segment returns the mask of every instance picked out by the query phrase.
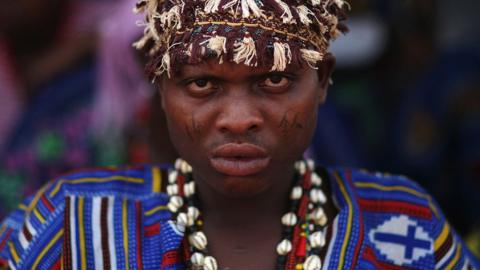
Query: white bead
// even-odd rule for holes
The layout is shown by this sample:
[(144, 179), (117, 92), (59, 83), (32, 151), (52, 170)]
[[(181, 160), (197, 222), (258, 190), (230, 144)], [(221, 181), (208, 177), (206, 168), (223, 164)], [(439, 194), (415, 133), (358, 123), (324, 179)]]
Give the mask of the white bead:
[(301, 198), (302, 196), (303, 191), (302, 187), (298, 186), (297, 186), (293, 188), (291, 194), (290, 198), (293, 200), (297, 200)]
[(186, 174), (191, 172), (192, 170), (191, 166), (185, 161), (184, 160), (181, 164), (181, 168), (180, 169), (182, 173)]
[(187, 225), (188, 217), (187, 219), (187, 214), (185, 213), (179, 213), (177, 217), (177, 225), (187, 226), (185, 225)]
[(297, 222), (297, 217), (295, 213), (291, 212), (288, 213), (284, 215), (283, 216), (281, 220), (283, 225), (288, 226), (294, 226)]
[(291, 241), (287, 240), (289, 239), (284, 239), (284, 240), (280, 242), (277, 246), (277, 253), (280, 255), (285, 255), (289, 253), (292, 249), (292, 246)]
[(195, 207), (188, 207), (187, 212), (187, 226), (191, 226), (195, 224), (195, 222), (198, 218), (200, 214), (199, 210)]
[(314, 172), (315, 173), (312, 173), (311, 177), (311, 181), (314, 186), (318, 187), (322, 185), (322, 179), (319, 175)]
[(319, 248), (324, 246), (325, 244), (325, 237), (323, 233), (324, 232), (318, 231), (312, 234), (308, 237), (310, 245), (313, 248)]
[(191, 258), (190, 258), (193, 265), (198, 267), (202, 267), (203, 266), (205, 261), (205, 257), (202, 253), (196, 252), (193, 254), (192, 254)]
[(216, 270), (218, 269), (218, 265), (216, 259), (214, 257), (210, 256), (206, 256), (204, 260), (204, 264), (203, 269), (206, 270)]
[(179, 171), (173, 170), (171, 171), (170, 172), (168, 178), (169, 183), (171, 184), (175, 184), (177, 180), (178, 172)]
[(198, 231), (191, 234), (188, 239), (190, 244), (199, 250), (203, 250), (206, 248), (207, 244), (207, 239), (204, 233), (200, 231)]
[(192, 196), (195, 192), (195, 184), (192, 180), (191, 182), (185, 183), (184, 188), (184, 193), (186, 197), (188, 197)]
[(301, 174), (299, 175), (304, 175), (306, 171), (306, 166), (305, 161), (304, 163), (303, 161), (299, 163), (298, 172)]
[(198, 219), (198, 218), (200, 214), (200, 210), (199, 212), (198, 208), (191, 206), (192, 207), (188, 207), (187, 211), (187, 215), (190, 217), (195, 220)]
[(310, 255), (306, 260), (304, 264), (304, 269), (307, 270), (321, 270), (321, 267), (322, 265), (320, 257), (317, 255)]
[(313, 160), (311, 159), (307, 159), (307, 162), (306, 160), (309, 170), (314, 171), (315, 169), (315, 164)]
[(167, 186), (167, 194), (171, 196), (176, 195), (178, 195), (178, 185), (174, 184), (172, 184)]
[(326, 225), (326, 224), (328, 220), (323, 209), (324, 208), (318, 207), (310, 215), (312, 220), (317, 224), (322, 226)]
[(170, 202), (167, 204), (167, 208), (168, 208), (170, 212), (175, 213), (177, 212), (179, 208)]
[(174, 166), (176, 170), (180, 170), (181, 169), (181, 165), (183, 162), (183, 160), (182, 159), (178, 159), (175, 161), (175, 165)]
[(308, 204), (308, 209), (311, 210), (314, 208), (314, 205), (311, 203)]
[(303, 163), (303, 161), (297, 161), (294, 163), (294, 167), (298, 172), (300, 169), (301, 163)]
[(325, 204), (327, 200), (327, 198), (324, 193), (321, 189), (315, 189), (315, 188), (310, 191), (310, 198), (312, 202), (316, 203)]
[(171, 204), (177, 208), (179, 208), (183, 206), (183, 201), (182, 197), (178, 196), (171, 196), (169, 202), (169, 204)]

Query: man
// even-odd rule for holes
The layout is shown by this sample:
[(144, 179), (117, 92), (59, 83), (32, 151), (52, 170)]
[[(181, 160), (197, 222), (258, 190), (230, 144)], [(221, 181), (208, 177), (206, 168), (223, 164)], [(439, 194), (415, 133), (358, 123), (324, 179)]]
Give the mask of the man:
[(297, 161), (308, 146), (315, 130), (317, 109), (324, 101), (335, 58), (327, 52), (329, 42), (342, 28), (339, 22), (345, 3), (341, 1), (311, 1), (302, 2), (274, 0), (257, 1), (243, 0), (171, 1), (141, 0), (135, 8), (147, 14), (145, 36), (135, 45), (148, 51), (150, 76), (158, 85), (172, 140), (182, 159), (177, 161), (174, 168), (151, 166), (87, 171), (61, 177), (49, 184), (4, 222), (0, 244), (1, 263), (12, 269), (64, 268), (73, 269), (315, 269), (478, 269), (478, 263), (448, 225), (432, 199), (418, 186), (402, 177), (368, 173), (363, 171), (316, 167), (311, 161)]

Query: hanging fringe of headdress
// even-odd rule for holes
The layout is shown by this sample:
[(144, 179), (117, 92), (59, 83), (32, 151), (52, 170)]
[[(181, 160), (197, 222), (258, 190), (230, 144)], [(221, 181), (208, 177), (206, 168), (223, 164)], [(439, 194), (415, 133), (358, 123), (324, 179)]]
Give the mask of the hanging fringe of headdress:
[(287, 43), (274, 42), (273, 65), (271, 69), (271, 71), (283, 71), (286, 69), (287, 65), (291, 63), (292, 59), (292, 53), (290, 47)]
[(322, 0), (310, 0), (313, 6), (319, 6), (321, 4)]
[(219, 6), (221, 2), (221, 0), (206, 0), (204, 9), (205, 13), (209, 14), (210, 13), (215, 13), (219, 10)]
[(144, 48), (146, 44), (152, 37), (153, 36), (149, 33), (147, 33), (142, 36), (141, 39), (133, 43), (132, 46), (138, 50), (140, 50)]
[(171, 76), (171, 61), (170, 50), (174, 47), (181, 44), (180, 41), (179, 43), (175, 43), (170, 46), (165, 52), (162, 57), (160, 66), (155, 71), (155, 76), (153, 79), (154, 81), (156, 76), (159, 76), (165, 72), (166, 72), (169, 79)]
[(177, 30), (181, 29), (182, 25), (181, 18), (185, 4), (186, 3), (181, 3), (174, 6), (168, 11), (163, 12), (163, 13), (156, 16), (160, 19), (160, 22), (162, 26), (162, 28), (166, 29), (171, 28), (176, 28)]
[(214, 35), (216, 36), (211, 37), (208, 39), (200, 43), (201, 46), (205, 46), (209, 49), (215, 52), (216, 56), (220, 59), (219, 63), (222, 64), (223, 62), (223, 54), (224, 56), (227, 52), (226, 45), (227, 38), (222, 36)]
[(145, 11), (145, 8), (147, 4), (147, 0), (141, 0), (136, 3), (134, 9), (133, 7), (133, 12), (137, 14), (141, 13)]
[(316, 66), (318, 62), (323, 60), (324, 55), (321, 53), (317, 51), (308, 49), (300, 49), (300, 50), (302, 57), (312, 69), (317, 69), (317, 66)]
[(351, 8), (350, 4), (348, 2), (344, 0), (333, 0), (333, 2), (339, 9), (343, 9), (344, 6), (346, 6), (348, 10), (349, 9)]
[(159, 76), (165, 72), (167, 73), (168, 78), (170, 78), (170, 74), (171, 64), (170, 60), (171, 60), (169, 51), (166, 51), (163, 55), (162, 57), (161, 64), (155, 72), (155, 77), (152, 79), (155, 80), (156, 76)]
[(302, 23), (308, 26), (312, 23), (312, 20), (308, 17), (311, 16), (316, 17), (314, 13), (304, 5), (299, 5), (301, 6), (296, 7), (297, 12)]
[(236, 41), (234, 44), (234, 49), (233, 53), (234, 53), (233, 61), (238, 64), (243, 62), (245, 65), (250, 66), (256, 66), (257, 64), (258, 63), (253, 63), (253, 61), (256, 57), (256, 52), (255, 43), (253, 39), (249, 34), (247, 31), (242, 41)]
[(242, 16), (244, 18), (249, 18), (252, 13), (255, 17), (259, 18), (261, 17), (265, 17), (261, 8), (262, 7), (257, 4), (263, 4), (260, 2), (257, 3), (255, 0), (233, 0), (229, 2), (228, 2), (221, 7), (224, 9), (234, 8), (235, 13), (238, 10), (236, 10), (239, 4), (241, 6)]
[(283, 11), (283, 13), (281, 16), (282, 20), (283, 18), (283, 23), (284, 23), (288, 24), (294, 22), (292, 21), (293, 17), (292, 12), (288, 4), (280, 0), (274, 0)]

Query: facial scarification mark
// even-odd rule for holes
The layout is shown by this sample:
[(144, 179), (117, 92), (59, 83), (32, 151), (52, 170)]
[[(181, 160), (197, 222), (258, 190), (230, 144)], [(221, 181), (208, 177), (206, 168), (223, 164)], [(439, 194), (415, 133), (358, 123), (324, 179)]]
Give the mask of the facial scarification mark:
[(191, 127), (187, 124), (183, 125), (185, 126), (185, 130), (188, 136), (191, 140), (191, 141), (195, 141), (194, 137), (191, 131)]
[(287, 110), (282, 118), (282, 119), (279, 125), (283, 133), (287, 133), (291, 131), (291, 130), (295, 128), (299, 129), (303, 129), (304, 127), (302, 123), (300, 123), (299, 117), (299, 113), (297, 113), (291, 110)]

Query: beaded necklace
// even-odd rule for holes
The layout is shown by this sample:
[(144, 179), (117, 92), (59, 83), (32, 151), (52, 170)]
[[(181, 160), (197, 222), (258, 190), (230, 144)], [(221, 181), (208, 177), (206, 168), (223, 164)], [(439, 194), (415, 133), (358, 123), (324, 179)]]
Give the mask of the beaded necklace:
[[(325, 229), (328, 219), (322, 206), (326, 203), (327, 198), (321, 188), (322, 179), (315, 171), (315, 163), (311, 160), (303, 160), (295, 163), (294, 186), (291, 191), (290, 196), (291, 203), (289, 211), (281, 217), (282, 229), (282, 240), (278, 243), (276, 250), (278, 255), (276, 270), (302, 270), (321, 270), (322, 262), (319, 255), (325, 244)], [(209, 254), (207, 237), (202, 230), (203, 223), (198, 198), (195, 193), (195, 187), (191, 166), (183, 160), (179, 159), (175, 162), (175, 169), (169, 172), (169, 184), (166, 191), (170, 197), (167, 206), (176, 221), (177, 229), (187, 235), (185, 242), (190, 245), (185, 250), (187, 269), (204, 270), (218, 270), (218, 264), (215, 258)]]

